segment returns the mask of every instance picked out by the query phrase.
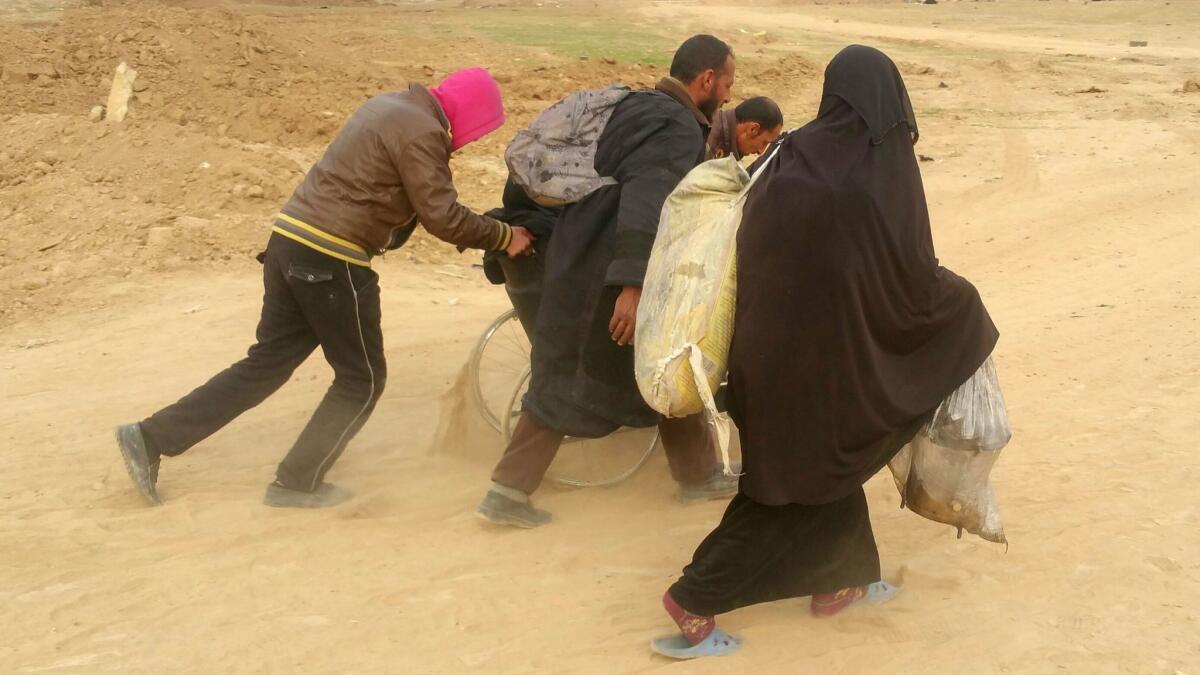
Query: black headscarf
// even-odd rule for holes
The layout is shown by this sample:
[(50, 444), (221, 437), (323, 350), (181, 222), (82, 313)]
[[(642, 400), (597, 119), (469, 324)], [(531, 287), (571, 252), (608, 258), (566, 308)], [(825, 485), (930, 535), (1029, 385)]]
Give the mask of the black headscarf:
[[(877, 145), (894, 129), (901, 124), (905, 124), (915, 145), (919, 138), (919, 131), (909, 96), (900, 73), (894, 62), (880, 50), (860, 45), (851, 45), (840, 52), (826, 67), (823, 94), (818, 116), (828, 114), (837, 104), (839, 99), (846, 103), (862, 117), (870, 131), (872, 142)], [(862, 77), (867, 73), (872, 73), (871, 77)]]
[(890, 59), (876, 50), (852, 46), (830, 62), (818, 119), (787, 136), (748, 197), (738, 238), (738, 290), (729, 375), (729, 409), (741, 433), (745, 475), (740, 490), (754, 501), (770, 505), (828, 503), (852, 493), (909, 441), (939, 402), (970, 377), (991, 352), (998, 335), (973, 285), (937, 264), (921, 178), (912, 142), (917, 130), (903, 82)]

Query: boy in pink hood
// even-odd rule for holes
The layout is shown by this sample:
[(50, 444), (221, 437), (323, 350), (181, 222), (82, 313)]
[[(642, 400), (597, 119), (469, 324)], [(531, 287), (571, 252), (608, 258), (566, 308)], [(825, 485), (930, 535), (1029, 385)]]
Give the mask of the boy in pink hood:
[(116, 437), (127, 470), (138, 492), (150, 503), (160, 504), (157, 483), (161, 457), (178, 456), (275, 392), (319, 345), (336, 378), (304, 430), (278, 468), (263, 500), (269, 506), (310, 508), (331, 506), (347, 500), (352, 493), (323, 481), (325, 475), (369, 417), (386, 384), (378, 277), (371, 267), (372, 257), (403, 245), (419, 223), (438, 238), (461, 247), (505, 252), (512, 257), (530, 254), (533, 239), (528, 231), (473, 212), (459, 203), (449, 164), (451, 153), (499, 128), (505, 121), (500, 89), (487, 71), (473, 67), (451, 75), (435, 88), (412, 84), (407, 91), (381, 94), (368, 100), (351, 117), (278, 214), (265, 251), (258, 258), (264, 265), (264, 304), (255, 342), (245, 357), (174, 404), (137, 423), (119, 426)]
[(446, 78), (441, 84), (428, 90), (439, 103), (450, 124), (452, 150), (457, 150), (497, 129), (505, 123), (505, 117), (500, 90), (487, 70), (480, 68), (472, 68), (459, 71)]

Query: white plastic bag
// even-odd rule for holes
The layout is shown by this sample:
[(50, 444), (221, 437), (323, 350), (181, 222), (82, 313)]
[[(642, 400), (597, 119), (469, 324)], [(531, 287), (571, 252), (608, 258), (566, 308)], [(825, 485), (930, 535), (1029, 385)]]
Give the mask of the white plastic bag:
[(991, 542), (1007, 543), (994, 490), (990, 480), (990, 472), (999, 455), (999, 451), (961, 450), (937, 446), (922, 432), (896, 455), (888, 464), (902, 499), (901, 506), (931, 520), (956, 527), (960, 538), (964, 530)]
[(975, 374), (943, 401), (936, 411), (926, 430), (926, 434), (933, 443), (946, 448), (983, 451), (998, 450), (1007, 444), (1011, 437), (1006, 406), (990, 356)]
[(989, 357), (972, 377), (942, 402), (928, 424), (888, 463), (902, 500), (902, 506), (926, 518), (957, 527), (960, 538), (965, 530), (988, 541), (1007, 544), (990, 473), (1002, 449), (1012, 437), (1006, 408), (992, 361)]

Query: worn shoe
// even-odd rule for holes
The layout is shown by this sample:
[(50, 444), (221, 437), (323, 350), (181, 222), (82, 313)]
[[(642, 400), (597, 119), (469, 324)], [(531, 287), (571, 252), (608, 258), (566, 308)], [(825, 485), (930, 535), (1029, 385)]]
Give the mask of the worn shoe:
[(116, 438), (127, 472), (139, 494), (150, 504), (161, 505), (161, 500), (156, 489), (160, 460), (158, 454), (149, 450), (139, 423), (120, 425), (116, 431)]
[(332, 507), (347, 501), (353, 497), (353, 492), (324, 481), (315, 491), (307, 492), (288, 488), (274, 481), (267, 488), (264, 498), (263, 503), (268, 506), (280, 508), (300, 508), (311, 509)]
[(679, 500), (684, 503), (692, 503), (710, 500), (731, 498), (737, 493), (741, 464), (735, 461), (731, 466), (731, 470), (735, 475), (725, 476), (721, 465), (714, 467), (713, 472), (709, 479), (701, 483), (680, 485)]
[(549, 512), (535, 508), (528, 502), (522, 502), (502, 494), (495, 490), (489, 490), (477, 508), (476, 515), (480, 518), (494, 524), (512, 526), (529, 529), (549, 523), (553, 519)]

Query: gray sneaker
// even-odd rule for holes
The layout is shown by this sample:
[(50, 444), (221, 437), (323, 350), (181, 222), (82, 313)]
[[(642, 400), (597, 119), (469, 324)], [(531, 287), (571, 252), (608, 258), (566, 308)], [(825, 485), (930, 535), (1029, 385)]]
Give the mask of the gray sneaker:
[(553, 519), (549, 512), (535, 508), (529, 502), (522, 502), (504, 495), (494, 490), (489, 490), (477, 508), (476, 515), (480, 518), (494, 524), (512, 526), (529, 529), (549, 523)]
[(149, 451), (139, 423), (120, 425), (116, 431), (116, 438), (127, 472), (139, 494), (150, 504), (161, 505), (161, 500), (156, 489), (160, 460), (158, 455)]
[(280, 508), (300, 508), (311, 509), (332, 507), (347, 501), (353, 497), (353, 491), (324, 482), (314, 491), (308, 492), (287, 488), (274, 481), (268, 487), (264, 496), (263, 503), (268, 506)]
[(723, 467), (719, 464), (713, 469), (713, 473), (707, 481), (694, 484), (681, 484), (678, 499), (685, 504), (711, 500), (731, 498), (737, 493), (741, 468), (741, 463), (735, 462), (731, 464), (731, 469), (735, 475), (731, 476), (724, 475)]

